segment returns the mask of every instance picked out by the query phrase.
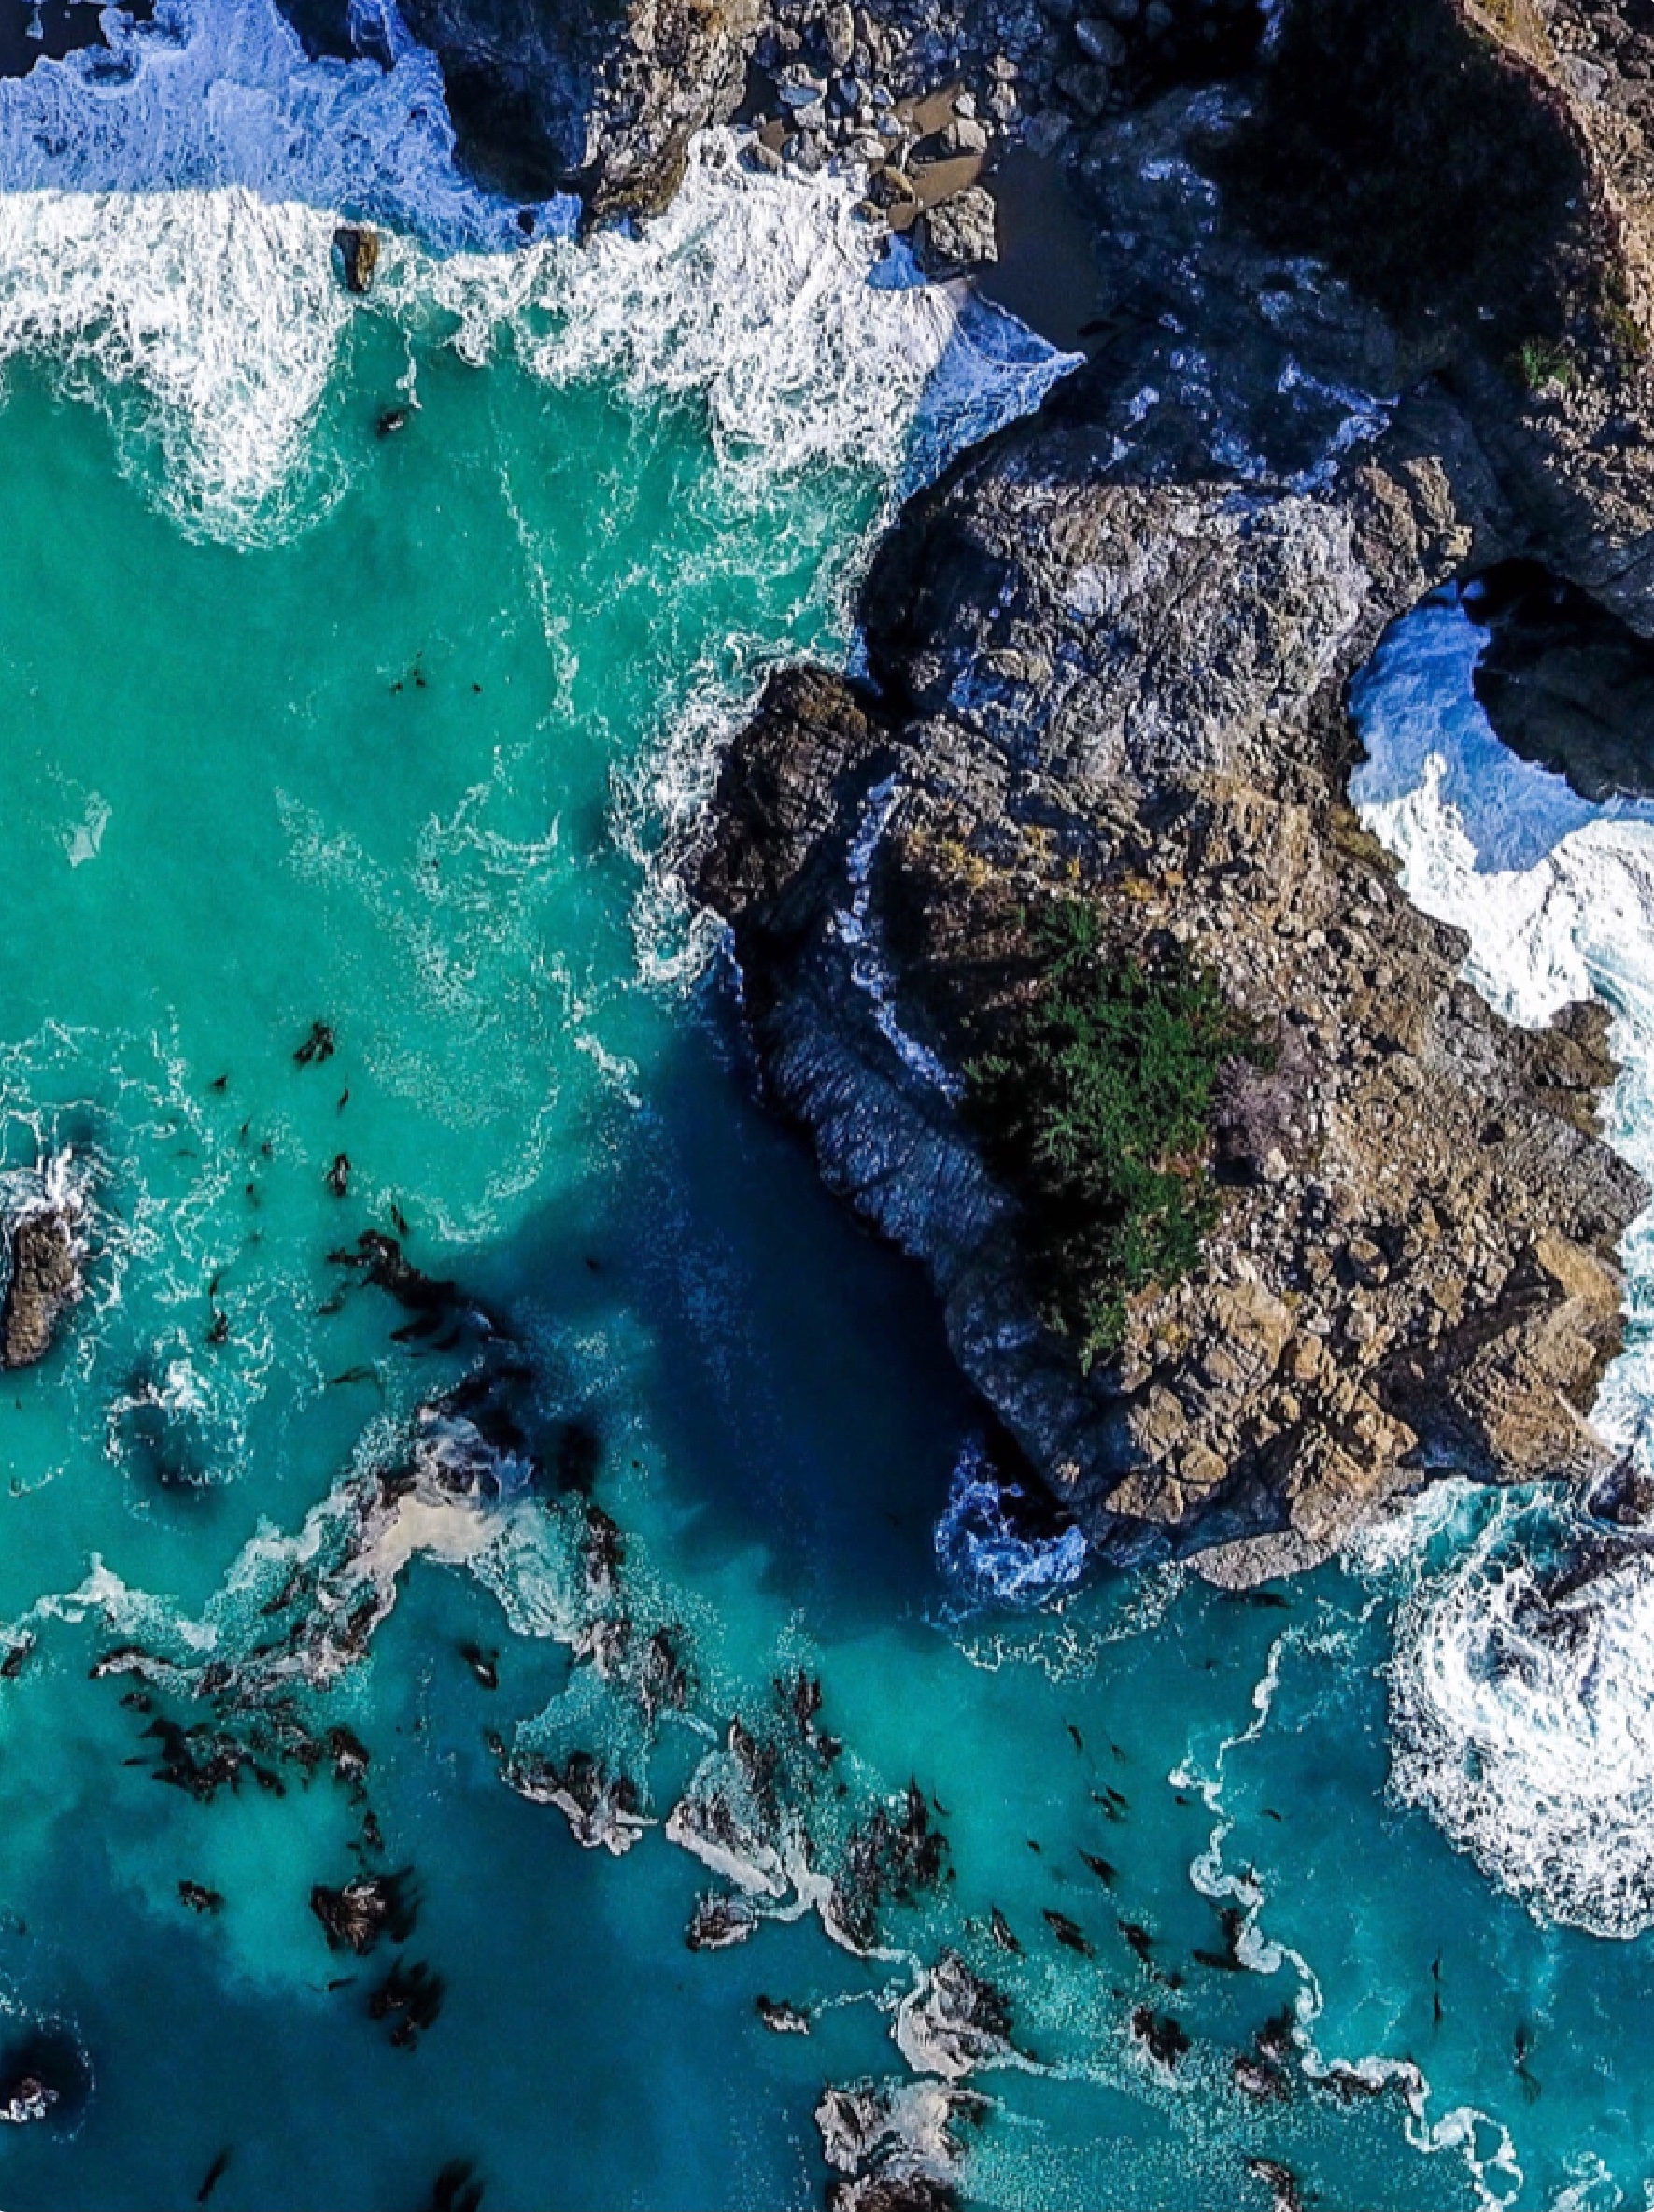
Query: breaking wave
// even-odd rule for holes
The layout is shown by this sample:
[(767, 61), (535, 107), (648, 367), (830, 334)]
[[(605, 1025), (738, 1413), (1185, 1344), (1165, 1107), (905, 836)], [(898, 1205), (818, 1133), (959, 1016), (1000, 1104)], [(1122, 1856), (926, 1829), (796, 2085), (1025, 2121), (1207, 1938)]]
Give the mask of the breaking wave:
[[(859, 186), (848, 173), (806, 181), (748, 170), (731, 134), (711, 132), (695, 147), (683, 189), (667, 212), (635, 235), (606, 232), (584, 248), (572, 242), (573, 202), (539, 205), (526, 243), (522, 208), (475, 188), (459, 172), (438, 64), (383, 9), (392, 64), (308, 58), (272, 0), (160, 0), (148, 24), (109, 16), (110, 40), (0, 83), (0, 360), (43, 356), (75, 396), (97, 400), (115, 416), (123, 461), (192, 532), (243, 541), (288, 534), (325, 510), (348, 478), (343, 459), (312, 451), (327, 390), (355, 312), (380, 316), (480, 365), (504, 343), (533, 376), (554, 384), (611, 379), (634, 404), (689, 399), (703, 407), (720, 461), (734, 481), (759, 489), (798, 469), (826, 465), (912, 483), (934, 474), (961, 446), (1035, 404), (1069, 361), (961, 286), (923, 283), (901, 248), (883, 262), (878, 239), (854, 212)], [(332, 231), (340, 214), (382, 223), (388, 232), (371, 301), (352, 304), (332, 268)]]
[[(1539, 1916), (1622, 1937), (1654, 1923), (1654, 1715), (1646, 1688), (1654, 1638), (1654, 1559), (1624, 1547), (1558, 1581), (1559, 1561), (1591, 1558), (1586, 1519), (1573, 1504), (1546, 1496), (1503, 1500), (1475, 1536), (1405, 1561), (1391, 1685), (1394, 1788)], [(1570, 1001), (1595, 995), (1613, 1014), (1612, 1043), (1623, 1071), (1606, 1112), (1605, 1135), (1644, 1175), (1654, 1176), (1654, 808), (1630, 801), (1597, 806), (1578, 797), (1561, 776), (1514, 757), (1499, 743), (1474, 695), (1471, 678), (1482, 641), (1457, 593), (1438, 594), (1392, 630), (1351, 701), (1369, 757), (1350, 783), (1362, 817), (1402, 862), (1402, 885), (1417, 905), (1467, 933), (1466, 975), (1510, 1019), (1538, 1027)], [(1599, 1429), (1646, 1470), (1654, 1468), (1654, 1215), (1643, 1214), (1623, 1244), (1629, 1315), (1625, 1350), (1607, 1374), (1593, 1415)]]
[(1654, 1924), (1654, 1709), (1647, 1694), (1648, 1657), (1654, 1650), (1654, 1554), (1631, 1553), (1573, 1589), (1553, 1564), (1576, 1547), (1578, 1534), (1566, 1509), (1549, 1498), (1499, 1498), (1477, 1532), (1440, 1570), (1422, 1575), (1400, 1609), (1392, 1675), (1392, 1780), (1400, 1796), (1426, 1809), (1462, 1849), (1539, 1917), (1610, 1937), (1630, 1938)]
[(1022, 1491), (1001, 1482), (989, 1453), (975, 1441), (967, 1443), (954, 1468), (947, 1505), (935, 1528), (934, 1546), (939, 1565), (951, 1582), (975, 1602), (1018, 1605), (1036, 1604), (1073, 1588), (1086, 1564), (1086, 1540), (1078, 1525), (1037, 1529), (1029, 1526)]

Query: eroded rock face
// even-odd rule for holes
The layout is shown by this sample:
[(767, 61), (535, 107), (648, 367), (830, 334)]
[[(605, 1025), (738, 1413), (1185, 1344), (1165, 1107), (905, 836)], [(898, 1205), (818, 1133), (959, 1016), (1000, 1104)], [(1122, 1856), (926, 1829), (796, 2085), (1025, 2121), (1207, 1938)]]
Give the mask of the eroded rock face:
[[(1342, 798), (1350, 748), (1340, 692), (1386, 620), (1497, 532), (1418, 457), (1429, 422), (1405, 414), (1389, 438), (1320, 490), (1263, 490), (1216, 479), (1120, 481), (1102, 440), (1073, 423), (1017, 432), (912, 510), (873, 569), (866, 618), (881, 707), (820, 676), (778, 678), (726, 767), (700, 888), (728, 915), (776, 1098), (809, 1127), (828, 1181), (932, 1271), (960, 1362), (1100, 1547), (1120, 1558), (1192, 1550), (1226, 1581), (1311, 1563), (1444, 1458), (1506, 1480), (1592, 1465), (1598, 1450), (1583, 1417), (1621, 1332), (1616, 1245), (1643, 1192), (1594, 1132), (1594, 1099), (1611, 1073), (1601, 1011), (1577, 1008), (1538, 1036), (1510, 1030), (1458, 977), (1463, 941), (1410, 908)], [(1219, 1106), (1223, 1211), (1193, 1276), (1133, 1301), (1120, 1355), (1091, 1376), (1043, 1322), (1011, 1196), (989, 1176), (958, 1105), (963, 1070), (999, 1035), (1030, 974), (1027, 915), (1072, 895), (1095, 901), (1121, 956), (1152, 962), (1180, 946), (1269, 1046), (1263, 1068), (1236, 1068)]]
[[(380, 243), (377, 232), (364, 226), (340, 225), (334, 231), (333, 243), (346, 289), (355, 295), (365, 295), (371, 291), (379, 258)], [(318, 1056), (315, 1050), (307, 1051), (302, 1046), (300, 1056), (304, 1059)]]

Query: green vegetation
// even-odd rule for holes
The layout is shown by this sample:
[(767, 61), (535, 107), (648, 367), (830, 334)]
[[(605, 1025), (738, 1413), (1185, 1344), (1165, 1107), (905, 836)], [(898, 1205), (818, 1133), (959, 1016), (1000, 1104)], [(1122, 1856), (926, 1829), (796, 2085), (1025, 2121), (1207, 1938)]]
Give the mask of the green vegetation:
[(1560, 341), (1532, 337), (1523, 342), (1519, 349), (1518, 362), (1520, 377), (1528, 391), (1536, 396), (1552, 388), (1566, 391), (1576, 389), (1580, 381), (1578, 367), (1569, 347)]
[(1082, 1368), (1117, 1350), (1124, 1335), (1127, 1298), (1151, 1283), (1174, 1282), (1192, 1269), (1219, 1208), (1208, 1156), (1219, 1073), (1237, 1056), (1257, 1056), (1249, 1031), (1222, 998), (1214, 979), (1180, 959), (1154, 971), (1110, 957), (1096, 908), (1066, 900), (1040, 920), (1035, 932), (1039, 969), (1033, 998), (1000, 1049), (977, 1059), (968, 1070), (967, 1111), (983, 1137), (989, 1163), (1024, 1202), (1028, 1223), (1030, 1268), (1046, 1290), (1046, 1318), (1076, 1341)]

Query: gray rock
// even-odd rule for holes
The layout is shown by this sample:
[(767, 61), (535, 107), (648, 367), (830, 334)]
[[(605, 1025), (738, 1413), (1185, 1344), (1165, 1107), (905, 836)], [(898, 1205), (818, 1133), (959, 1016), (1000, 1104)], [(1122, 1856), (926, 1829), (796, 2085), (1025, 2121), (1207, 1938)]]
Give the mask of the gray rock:
[[(1512, 1479), (1596, 1462), (1582, 1414), (1621, 1332), (1616, 1243), (1644, 1193), (1594, 1133), (1594, 1096), (1611, 1073), (1601, 1014), (1582, 1011), (1546, 1034), (1511, 1031), (1458, 979), (1462, 942), (1398, 900), (1362, 841), (1331, 837), (1348, 755), (1342, 689), (1390, 615), (1420, 595), (1467, 541), (1466, 519), (1411, 471), (1421, 425), (1410, 418), (1321, 492), (1243, 489), (1223, 481), (1110, 481), (1082, 427), (1020, 428), (917, 506), (875, 562), (863, 605), (869, 653), (896, 720), (820, 678), (788, 677), (730, 756), (701, 885), (732, 920), (759, 1043), (775, 1096), (810, 1128), (826, 1178), (932, 1272), (956, 1357), (1101, 1550), (1124, 1561), (1168, 1552), (1210, 1555), (1213, 1576), (1236, 1583), (1312, 1564), (1441, 1463)], [(1223, 1104), (1237, 1171), (1197, 1276), (1137, 1301), (1117, 1359), (1088, 1376), (1045, 1325), (1010, 1195), (988, 1175), (948, 1086), (994, 1018), (983, 977), (1015, 962), (1029, 910), (1081, 885), (1138, 957), (1174, 929), (1234, 1004), (1281, 1040), (1272, 1071)], [(883, 828), (869, 871), (863, 939), (880, 945), (886, 982), (876, 1006), (852, 969), (833, 917), (849, 907), (875, 788)], [(1283, 1198), (1308, 1161), (1337, 1202), (1337, 1267), (1322, 1209)], [(1438, 452), (1460, 437), (1439, 408), (1427, 418)]]
[(924, 218), (926, 259), (928, 264), (945, 272), (997, 262), (997, 207), (990, 192), (977, 184), (927, 210)]
[(823, 20), (824, 31), (829, 56), (836, 69), (842, 70), (849, 65), (856, 45), (856, 27), (853, 9), (842, 0), (839, 4), (829, 8)]
[(1026, 122), (1024, 133), (1024, 142), (1031, 151), (1040, 158), (1050, 158), (1059, 152), (1075, 131), (1072, 118), (1059, 109), (1048, 108), (1034, 114)]

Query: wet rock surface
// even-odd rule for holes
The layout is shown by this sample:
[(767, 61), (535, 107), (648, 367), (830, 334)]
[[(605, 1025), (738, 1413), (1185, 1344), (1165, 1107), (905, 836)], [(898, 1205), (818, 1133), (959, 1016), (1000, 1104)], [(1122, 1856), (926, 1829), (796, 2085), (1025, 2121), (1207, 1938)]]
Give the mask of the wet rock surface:
[(5, 1227), (7, 1270), (4, 1298), (0, 1305), (0, 1364), (13, 1369), (37, 1364), (50, 1350), (64, 1312), (81, 1297), (84, 1246), (80, 1231), (85, 1205), (69, 1183), (48, 1170), (41, 1193), (26, 1197)]
[[(863, 598), (871, 688), (798, 670), (778, 674), (730, 756), (689, 879), (728, 921), (770, 1093), (808, 1128), (827, 1181), (931, 1272), (958, 1360), (1097, 1549), (1119, 1559), (1192, 1553), (1216, 1579), (1241, 1583), (1311, 1564), (1443, 1464), (1510, 1480), (1604, 1464), (1584, 1416), (1621, 1332), (1617, 1243), (1643, 1192), (1595, 1135), (1595, 1099), (1612, 1075), (1601, 1010), (1574, 1009), (1539, 1035), (1511, 1031), (1458, 978), (1463, 941), (1413, 911), (1343, 796), (1354, 746), (1342, 693), (1387, 623), (1436, 584), (1561, 537), (1524, 497), (1520, 403), (1426, 381), (1397, 403), (1362, 400), (1405, 376), (1410, 341), (1378, 307), (1221, 216), (1211, 139), (1245, 121), (1220, 94), (1173, 94), (1094, 137), (1085, 163), (1107, 221), (1097, 249), (1141, 300), (1034, 423), (1014, 427), (912, 503), (877, 558)], [(1077, 899), (1093, 907), (1116, 962), (1185, 961), (1210, 977), (1263, 1049), (1225, 1076), (1209, 1137), (1219, 1214), (1186, 1278), (1132, 1298), (1116, 1354), (1084, 1373), (1033, 1269), (1020, 1196), (988, 1167), (964, 1102), (971, 1063), (1001, 1043), (1037, 983), (1033, 916)]]

